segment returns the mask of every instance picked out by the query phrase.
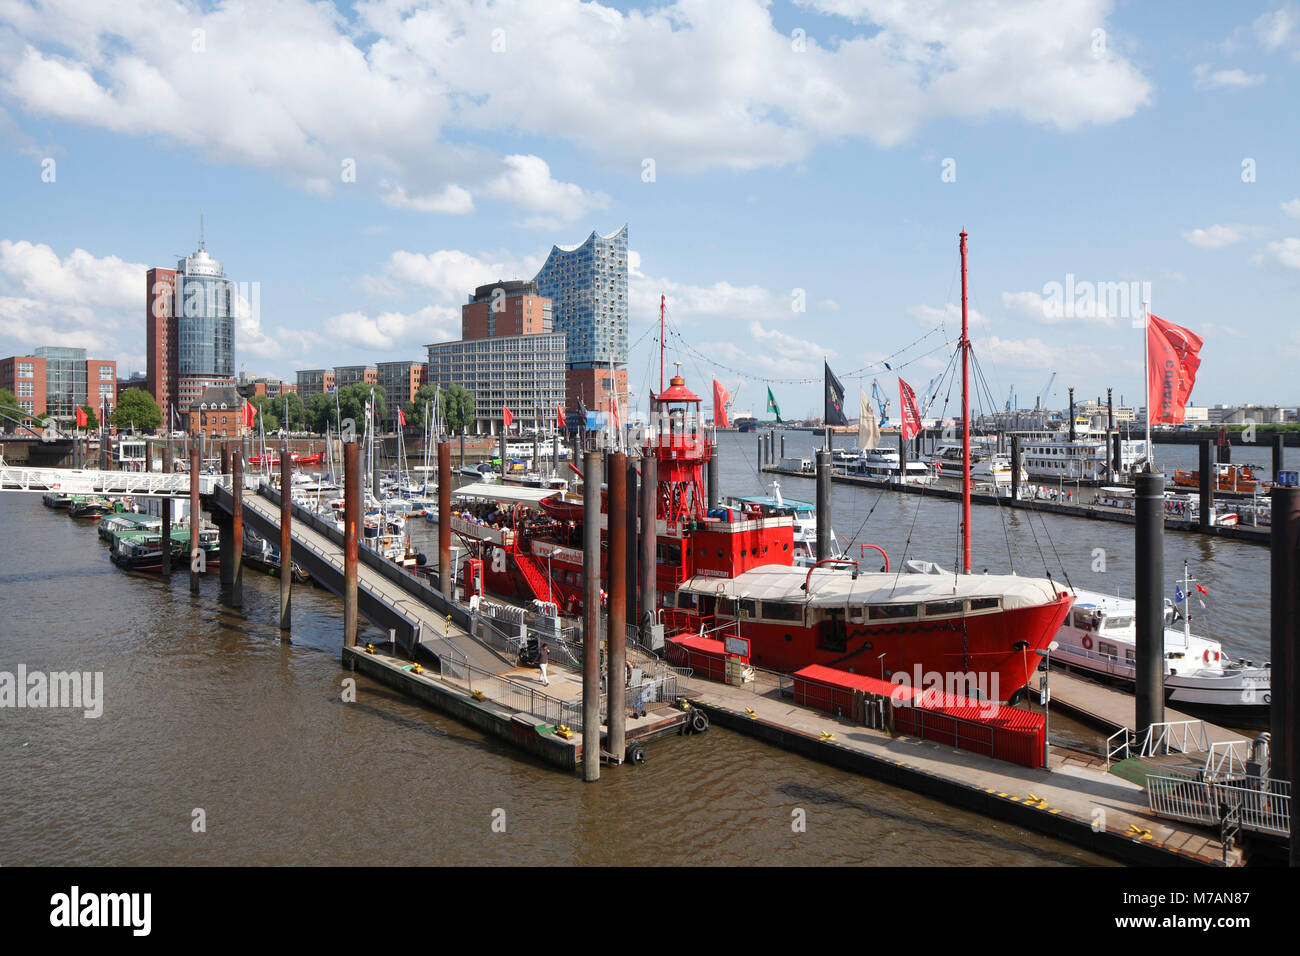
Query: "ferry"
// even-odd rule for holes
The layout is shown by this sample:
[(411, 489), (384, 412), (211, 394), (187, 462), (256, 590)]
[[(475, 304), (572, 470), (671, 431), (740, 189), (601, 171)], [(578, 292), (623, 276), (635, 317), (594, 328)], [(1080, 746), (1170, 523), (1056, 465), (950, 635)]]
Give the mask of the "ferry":
[(1148, 457), (1146, 441), (1122, 439), (1119, 475), (1111, 467), (1111, 449), (1105, 437), (1076, 437), (1072, 442), (1066, 433), (1062, 432), (1052, 439), (1023, 443), (1021, 451), (1022, 465), (1029, 477), (1057, 479), (1087, 483), (1113, 482), (1135, 471)]
[[(1224, 652), (1220, 641), (1192, 634), (1186, 604), (1194, 598), (1186, 592), (1193, 581), (1185, 574), (1178, 605), (1166, 597), (1164, 608), (1164, 686), (1168, 702), (1223, 714), (1266, 718), (1271, 700), (1271, 669), (1267, 664), (1261, 667), (1248, 660), (1232, 659)], [(1076, 604), (1055, 638), (1059, 646), (1051, 660), (1081, 673), (1132, 688), (1136, 671), (1136, 601), (1079, 589)]]
[[(110, 558), (119, 568), (129, 571), (162, 571), (162, 537), (159, 531), (126, 531), (114, 536), (110, 550)], [(171, 539), (171, 567), (173, 571), (190, 567), (190, 537), (188, 529), (181, 529), (179, 534), (174, 533)], [(199, 544), (205, 559), (205, 570), (211, 570), (219, 565), (219, 531), (214, 528), (200, 530)]]

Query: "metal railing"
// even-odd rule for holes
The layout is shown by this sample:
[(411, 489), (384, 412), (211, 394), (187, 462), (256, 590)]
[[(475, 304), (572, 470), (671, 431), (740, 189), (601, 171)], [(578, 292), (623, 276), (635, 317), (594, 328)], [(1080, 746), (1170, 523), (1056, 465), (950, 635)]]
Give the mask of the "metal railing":
[(1223, 775), (1245, 775), (1246, 771), (1245, 758), (1239, 755), (1237, 749), (1239, 744), (1249, 749), (1250, 743), (1243, 740), (1213, 742), (1209, 749), (1203, 771), (1206, 778)]
[(472, 693), (476, 691), (488, 699), (522, 713), (528, 714), (556, 726), (563, 724), (576, 731), (583, 730), (582, 702), (569, 702), (550, 696), (543, 691), (507, 677), (478, 668), (461, 659), (449, 658), (443, 661), (441, 676), (444, 682), (461, 685)]
[(1150, 724), (1139, 749), (1139, 756), (1153, 756), (1160, 753), (1167, 754), (1174, 752), (1186, 753), (1208, 751), (1210, 746), (1204, 721), (1199, 720), (1186, 720)]
[(1290, 836), (1291, 786), (1289, 782), (1266, 777), (1243, 775), (1220, 779), (1208, 779), (1199, 772), (1182, 774), (1171, 771), (1147, 776), (1148, 806), (1157, 816), (1210, 826), (1220, 826), (1229, 815), (1241, 829), (1281, 836)]
[(1132, 732), (1125, 727), (1108, 737), (1106, 742), (1107, 768), (1109, 770), (1111, 762), (1116, 759), (1127, 759), (1131, 756), (1130, 751), (1130, 746), (1133, 741)]

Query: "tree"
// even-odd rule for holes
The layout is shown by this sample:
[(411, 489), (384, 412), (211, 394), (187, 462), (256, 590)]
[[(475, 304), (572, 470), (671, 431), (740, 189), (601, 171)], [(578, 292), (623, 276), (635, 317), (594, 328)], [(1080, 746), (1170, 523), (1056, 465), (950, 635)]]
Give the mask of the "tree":
[(0, 412), (16, 417), (20, 417), (25, 414), (21, 410), (16, 397), (13, 392), (7, 389), (0, 388)]
[(451, 385), (442, 392), (442, 421), (449, 435), (459, 435), (474, 418), (475, 403), (473, 394), (459, 385)]
[(358, 436), (362, 435), (365, 425), (365, 404), (373, 392), (375, 403), (374, 413), (376, 421), (382, 419), (385, 411), (385, 394), (383, 388), (363, 383), (357, 383), (337, 389), (336, 393), (339, 413), (342, 420), (352, 419)]
[(162, 425), (162, 414), (157, 403), (150, 392), (139, 388), (129, 388), (121, 395), (110, 421), (115, 427), (122, 429), (131, 427), (147, 433), (157, 430)]
[(337, 433), (337, 424), (335, 420), (335, 406), (333, 394), (317, 393), (312, 395), (305, 409), (305, 416), (308, 427), (317, 434), (325, 434), (328, 427), (332, 433)]
[(282, 402), (278, 399), (265, 395), (257, 395), (247, 400), (257, 409), (260, 420), (254, 422), (254, 429), (260, 428), (263, 432), (269, 434), (277, 430), (280, 426), (280, 417), (277, 411), (283, 407)]
[(418, 388), (410, 402), (405, 409), (407, 425), (412, 426), (418, 425), (423, 429), (426, 425), (426, 407), (430, 412), (430, 417), (436, 417), (437, 403), (440, 399), (438, 389), (432, 385), (423, 385)]
[(99, 428), (99, 420), (95, 409), (88, 404), (81, 407), (82, 411), (86, 414), (87, 420), (86, 428), (92, 430)]

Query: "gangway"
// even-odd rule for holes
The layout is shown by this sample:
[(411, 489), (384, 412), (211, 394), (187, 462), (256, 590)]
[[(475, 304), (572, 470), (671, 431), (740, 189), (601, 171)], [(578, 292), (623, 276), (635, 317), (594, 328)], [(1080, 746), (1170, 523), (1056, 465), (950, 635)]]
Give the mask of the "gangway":
[[(169, 474), (152, 472), (90, 469), (34, 468), (3, 465), (0, 469), (0, 490), (14, 492), (122, 495), (152, 497), (186, 497), (190, 493), (190, 473)], [(219, 482), (229, 483), (228, 476), (213, 474), (199, 474), (199, 490), (201, 495), (210, 495)]]

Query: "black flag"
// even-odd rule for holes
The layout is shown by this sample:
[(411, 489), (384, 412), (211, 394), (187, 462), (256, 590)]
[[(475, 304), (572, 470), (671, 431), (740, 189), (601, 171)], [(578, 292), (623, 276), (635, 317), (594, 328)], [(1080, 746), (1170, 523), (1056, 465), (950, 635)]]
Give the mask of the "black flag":
[(843, 408), (844, 392), (843, 386), (825, 362), (825, 407), (824, 422), (826, 426), (843, 425), (848, 424)]

